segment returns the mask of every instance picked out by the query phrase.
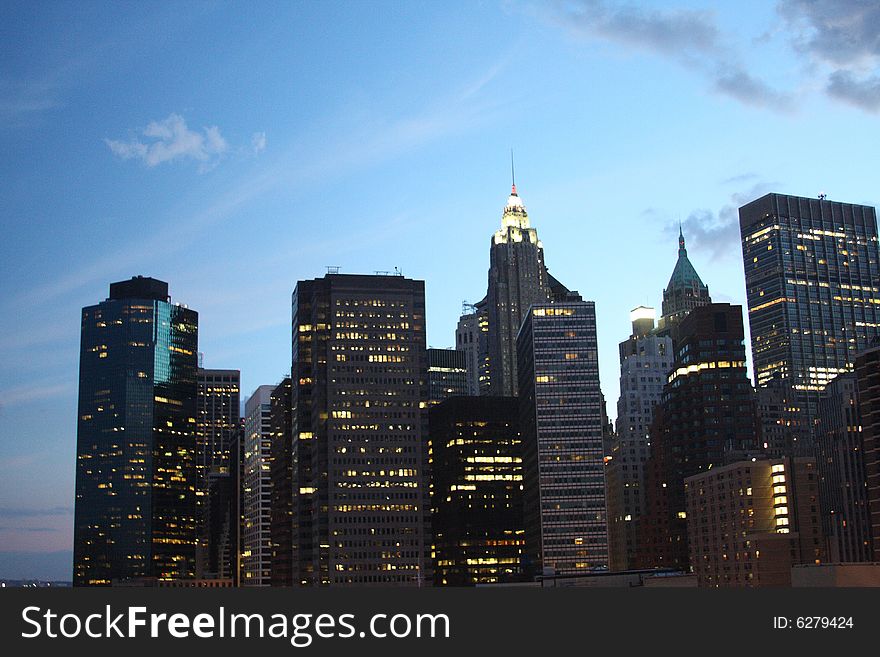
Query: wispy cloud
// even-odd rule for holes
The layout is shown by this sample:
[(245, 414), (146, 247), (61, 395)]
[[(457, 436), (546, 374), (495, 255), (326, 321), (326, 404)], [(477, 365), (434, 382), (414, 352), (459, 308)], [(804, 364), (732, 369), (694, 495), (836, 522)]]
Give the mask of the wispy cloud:
[(265, 132), (257, 132), (252, 135), (251, 142), (251, 150), (254, 155), (258, 154), (265, 150), (267, 145), (267, 137)]
[(0, 393), (0, 411), (7, 407), (40, 401), (70, 394), (76, 388), (73, 381), (66, 382), (42, 382), (3, 389)]
[(781, 92), (744, 70), (739, 68), (727, 69), (722, 68), (717, 75), (714, 82), (716, 90), (725, 94), (745, 104), (786, 112), (793, 111), (794, 107), (791, 95)]
[(139, 159), (150, 168), (160, 164), (177, 160), (193, 160), (199, 162), (201, 170), (205, 170), (227, 151), (228, 145), (217, 126), (208, 126), (199, 131), (190, 130), (182, 116), (172, 112), (165, 120), (151, 122), (140, 132), (140, 136), (127, 141), (105, 139), (105, 142), (113, 153), (123, 159)]

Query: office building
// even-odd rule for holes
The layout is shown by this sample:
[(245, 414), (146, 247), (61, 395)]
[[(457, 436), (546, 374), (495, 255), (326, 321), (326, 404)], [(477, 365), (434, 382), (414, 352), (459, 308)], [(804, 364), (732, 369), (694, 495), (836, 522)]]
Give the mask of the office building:
[(243, 516), (242, 541), (242, 586), (269, 586), (271, 582), (272, 543), (271, 538), (271, 501), (272, 497), (271, 462), (272, 434), (271, 409), (271, 394), (276, 386), (262, 385), (249, 397), (245, 404), (242, 506)]
[(428, 368), (428, 387), (429, 403), (435, 404), (453, 396), (464, 396), (468, 394), (468, 386), (467, 353), (452, 349), (443, 349), (429, 348), (427, 352)]
[(138, 579), (171, 580), (194, 578), (197, 536), (196, 515), (197, 382), (198, 314), (193, 310), (171, 303), (166, 282), (140, 276), (112, 284), (107, 300), (82, 309), (77, 441), (76, 496), (74, 524), (73, 583), (78, 586), (105, 585)]
[(487, 344), (484, 336), (489, 327), (484, 315), (482, 323), (474, 305), (465, 303), (455, 331), (455, 349), (465, 353), (467, 377), (467, 395), (475, 396), (480, 394), (480, 372), (484, 366), (482, 362), (483, 358), (487, 358)]
[(837, 377), (827, 385), (819, 401), (816, 434), (816, 445), (823, 532), (828, 542), (828, 559), (835, 563), (865, 562), (871, 560), (871, 544), (861, 418), (856, 378), (854, 374), (845, 374)]
[(292, 445), (298, 568), (298, 578), (304, 585), (391, 585), (416, 586), (430, 584), (429, 549), (430, 542), (427, 441), (427, 371), (424, 282), (398, 276), (330, 274), (320, 279), (299, 282), (293, 294)]
[(270, 535), (272, 548), (271, 563), (271, 586), (292, 586), (297, 583), (294, 532), (293, 460), (291, 431), (292, 417), (291, 398), (292, 382), (290, 377), (286, 377), (275, 387), (270, 396), (270, 423), (271, 437), (270, 460), (271, 496), (270, 513)]
[(739, 214), (756, 384), (761, 388), (777, 378), (791, 391), (790, 395), (811, 435), (817, 418), (818, 399), (826, 384), (840, 374), (851, 371), (857, 353), (868, 346), (880, 327), (880, 276), (875, 208), (867, 206), (771, 193), (740, 207)]
[(876, 343), (858, 355), (855, 362), (855, 369), (857, 380), (862, 428), (868, 504), (872, 544), (872, 559), (880, 562), (880, 343)]
[(611, 566), (615, 570), (627, 570), (635, 567), (636, 551), (638, 544), (638, 522), (644, 507), (644, 467), (650, 452), (649, 428), (652, 422), (655, 406), (661, 401), (663, 389), (673, 360), (672, 338), (656, 334), (654, 308), (639, 307), (631, 311), (632, 335), (619, 345), (620, 369), (620, 395), (617, 406), (616, 436), (606, 468)]
[(525, 537), (522, 498), (522, 447), (516, 397), (454, 397), (430, 409), (429, 429), (433, 446), (433, 489), (432, 500), (434, 567), (434, 582), (440, 586), (459, 586), (516, 581), (525, 576), (522, 560)]
[(231, 579), (236, 552), (232, 495), (236, 494), (232, 488), (230, 444), (240, 425), (240, 370), (222, 369), (207, 369), (199, 367), (198, 373), (196, 466), (199, 484), (197, 492), (199, 535), (197, 554), (197, 576), (203, 579)]
[(571, 292), (566, 301), (533, 305), (527, 314), (517, 340), (520, 399), (520, 428), (523, 436), (524, 480), (524, 510), (526, 526), (526, 557), (537, 572), (578, 573), (608, 566), (608, 552), (602, 423), (597, 351), (595, 306)]
[(692, 564), (700, 587), (790, 587), (792, 582), (792, 567), (803, 564), (820, 564), (827, 560), (818, 509), (818, 479), (815, 461), (809, 458), (793, 458), (744, 460), (708, 470), (686, 479), (687, 523)]
[(645, 468), (645, 507), (640, 522), (639, 567), (688, 568), (688, 555), (684, 479), (711, 468), (762, 453), (754, 394), (746, 371), (742, 308), (728, 304), (715, 303), (694, 308), (674, 328), (675, 358), (668, 376), (661, 403), (656, 406), (650, 431), (651, 453)]

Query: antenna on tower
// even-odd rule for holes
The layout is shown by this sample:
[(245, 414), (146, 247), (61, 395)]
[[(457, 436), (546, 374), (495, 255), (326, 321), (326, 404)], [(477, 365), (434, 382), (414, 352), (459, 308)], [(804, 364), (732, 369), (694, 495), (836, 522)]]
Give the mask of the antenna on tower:
[(512, 193), (516, 195), (515, 175), (514, 158), (513, 147), (510, 151), (511, 159), (511, 167), (512, 189)]
[(820, 192), (818, 196), (819, 200), (825, 200), (827, 196), (827, 194), (823, 191), (824, 192)]

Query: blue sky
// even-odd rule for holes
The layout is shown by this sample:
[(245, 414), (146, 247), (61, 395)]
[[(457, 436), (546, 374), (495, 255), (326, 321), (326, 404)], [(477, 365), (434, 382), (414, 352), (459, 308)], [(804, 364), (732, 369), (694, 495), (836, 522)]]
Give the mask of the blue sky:
[(639, 304), (657, 305), (675, 262), (678, 221), (684, 224), (690, 256), (716, 301), (745, 302), (736, 207), (770, 190), (877, 205), (880, 10), (874, 1), (711, 2), (487, 2), (5, 3), (0, 11), (0, 206), (2, 213), (0, 327), (0, 576), (67, 576), (71, 547), (80, 308), (106, 298), (109, 282), (144, 273), (170, 282), (173, 299), (200, 312), (200, 346), (206, 366), (241, 368), (244, 393), (280, 379), (289, 369), (289, 296), (297, 280), (322, 276), (328, 264), (353, 274), (400, 268), (405, 275), (426, 280), (429, 344), (450, 346), (462, 300), (477, 301), (485, 293), (489, 243), (509, 191), (509, 150), (516, 152), (517, 186), (545, 247), (546, 262), (555, 276), (597, 303), (602, 387), (613, 415), (618, 392), (616, 344), (629, 334), (628, 310)]

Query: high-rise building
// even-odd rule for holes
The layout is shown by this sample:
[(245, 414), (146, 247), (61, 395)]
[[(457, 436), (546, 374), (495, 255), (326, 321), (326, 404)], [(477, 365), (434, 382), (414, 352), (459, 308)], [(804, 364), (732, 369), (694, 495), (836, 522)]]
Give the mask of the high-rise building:
[(698, 307), (711, 303), (708, 287), (703, 283), (688, 257), (683, 234), (680, 229), (679, 241), (678, 258), (667, 287), (663, 290), (662, 311), (658, 329), (662, 334), (669, 334), (673, 326), (680, 322), (689, 312)]
[(837, 376), (827, 385), (819, 401), (816, 435), (816, 451), (823, 530), (828, 543), (828, 558), (834, 563), (871, 561), (871, 544), (861, 420), (857, 384), (854, 373)]
[(460, 317), (455, 333), (455, 349), (465, 353), (466, 362), (468, 395), (475, 396), (480, 394), (481, 355), (485, 355), (486, 347), (481, 348), (481, 335), (487, 326), (485, 321), (481, 323), (475, 306), (466, 304)]
[(236, 554), (233, 508), (233, 491), (230, 466), (230, 445), (240, 425), (240, 370), (218, 369), (206, 369), (199, 367), (198, 372), (197, 423), (197, 440), (196, 463), (199, 485), (197, 492), (199, 533), (199, 543), (197, 551), (197, 573), (200, 578), (232, 579), (233, 575), (233, 560)]
[(271, 385), (260, 385), (245, 403), (242, 506), (243, 516), (242, 541), (242, 586), (269, 586), (271, 582), (272, 543), (271, 538), (271, 500), (272, 496), (271, 463), (272, 433), (271, 410), (271, 395), (275, 387)]
[(494, 234), (491, 241), (487, 296), (477, 309), (485, 309), (488, 323), (487, 346), (489, 387), (481, 393), (499, 396), (516, 396), (518, 384), (517, 367), (517, 334), (530, 306), (545, 303), (551, 298), (548, 275), (544, 262), (543, 248), (535, 228), (531, 227), (528, 214), (514, 184), (502, 215), (501, 227)]
[(639, 567), (688, 568), (688, 555), (684, 480), (710, 468), (761, 453), (760, 434), (753, 391), (746, 371), (742, 313), (742, 307), (717, 303), (693, 308), (673, 329), (675, 358), (668, 376), (661, 403), (656, 406), (650, 430), (651, 454), (645, 467), (645, 508), (639, 524), (640, 541), (638, 559)]
[(606, 482), (608, 502), (611, 569), (625, 570), (634, 568), (638, 543), (638, 521), (644, 509), (644, 467), (650, 452), (649, 428), (653, 419), (654, 407), (660, 402), (673, 357), (672, 338), (656, 334), (654, 308), (638, 307), (631, 312), (632, 332), (631, 337), (619, 344), (620, 368), (620, 395), (617, 406), (616, 437), (606, 469)]
[(453, 397), (430, 409), (429, 428), (434, 451), (432, 509), (433, 520), (434, 582), (441, 586), (458, 586), (515, 581), (523, 577), (522, 555), (525, 541), (522, 499), (522, 448), (516, 397)]
[(329, 274), (322, 279), (299, 281), (293, 295), (292, 448), (299, 581), (307, 585), (423, 585), (431, 582), (428, 548), (430, 544), (427, 441), (427, 371), (424, 282), (398, 276)]
[(876, 561), (880, 560), (880, 346), (876, 343), (858, 355), (855, 361), (855, 371), (857, 376), (860, 412), (862, 421), (864, 454), (869, 514), (869, 521), (871, 528), (872, 550), (872, 559)]
[(792, 566), (825, 562), (825, 548), (818, 511), (818, 479), (814, 458), (794, 458), (745, 460), (713, 468), (686, 479), (687, 525), (692, 565), (700, 587), (791, 587)]
[(428, 401), (433, 405), (453, 396), (468, 396), (468, 382), (467, 353), (452, 349), (443, 349), (429, 348), (427, 352), (428, 368)]
[(866, 206), (770, 193), (741, 207), (739, 213), (756, 384), (761, 388), (774, 379), (780, 380), (791, 391), (790, 398), (811, 432), (816, 418), (820, 392), (837, 375), (851, 370), (857, 352), (867, 347), (880, 328), (880, 270), (875, 208)]
[(296, 572), (295, 542), (293, 538), (294, 522), (293, 467), (291, 430), (292, 419), (291, 396), (292, 382), (290, 377), (285, 377), (272, 392), (270, 402), (271, 447), (270, 454), (270, 466), (271, 490), (270, 533), (272, 546), (271, 569), (271, 586), (292, 586), (297, 583)]
[(566, 301), (533, 305), (527, 313), (517, 340), (520, 402), (520, 428), (523, 436), (524, 480), (524, 511), (526, 526), (526, 557), (537, 570), (565, 574), (581, 573), (608, 566), (608, 541), (606, 517), (603, 441), (594, 302), (583, 302), (574, 292)]
[(82, 309), (77, 445), (76, 501), (75, 505), (73, 579), (75, 585), (110, 585), (116, 581), (142, 579), (165, 580), (195, 578), (197, 470), (196, 459), (198, 316), (195, 311), (170, 302), (167, 283), (140, 276), (110, 285), (110, 295), (105, 301)]

